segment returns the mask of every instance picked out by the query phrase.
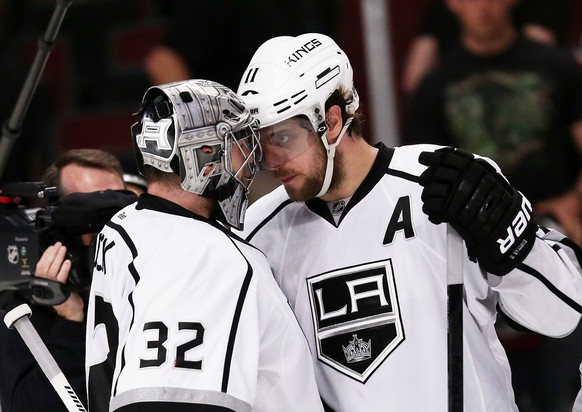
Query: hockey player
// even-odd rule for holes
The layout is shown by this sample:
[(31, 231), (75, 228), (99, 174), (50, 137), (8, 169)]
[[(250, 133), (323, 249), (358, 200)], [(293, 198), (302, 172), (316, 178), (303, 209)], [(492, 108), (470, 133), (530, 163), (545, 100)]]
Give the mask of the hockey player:
[(459, 150), (428, 145), (392, 148), (369, 145), (362, 135), (358, 99), (348, 58), (332, 39), (316, 32), (295, 37), (275, 37), (259, 47), (242, 77), (238, 92), (259, 122), (264, 167), (273, 171), (282, 185), (249, 207), (244, 236), (267, 255), (276, 278), (288, 298), (309, 341), (314, 358), (317, 382), (325, 404), (335, 412), (371, 411), (447, 411), (447, 264), (447, 234), (449, 225), (462, 235), (465, 245), (455, 252), (464, 269), (463, 321), (464, 333), (464, 411), (516, 411), (508, 362), (494, 329), (498, 308), (512, 320), (533, 331), (557, 338), (569, 334), (579, 322), (582, 299), (582, 280), (576, 245), (559, 233), (533, 224), (529, 202), (509, 184), (492, 161)]
[(322, 411), (307, 343), (287, 302), (274, 280), (266, 259), (259, 251), (230, 234), (226, 226), (242, 228), (248, 188), (255, 175), (255, 163), (261, 156), (256, 125), (240, 98), (231, 90), (217, 83), (204, 80), (189, 80), (150, 88), (144, 95), (139, 121), (131, 128), (138, 162), (148, 182), (148, 193), (116, 215), (98, 236), (88, 318), (87, 345), (87, 364), (89, 407), (90, 411), (238, 411)]

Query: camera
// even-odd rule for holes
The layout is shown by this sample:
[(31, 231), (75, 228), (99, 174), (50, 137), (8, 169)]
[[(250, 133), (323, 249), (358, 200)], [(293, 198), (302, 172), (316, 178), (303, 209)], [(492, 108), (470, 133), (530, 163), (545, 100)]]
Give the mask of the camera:
[[(38, 182), (5, 184), (0, 191), (0, 293), (9, 290), (29, 290), (29, 280), (42, 253), (47, 246), (41, 243), (41, 232), (50, 230), (51, 225), (50, 218), (51, 211), (58, 198), (56, 188), (47, 186)], [(25, 209), (21, 204), (21, 198), (33, 196), (44, 201), (46, 207)]]
[[(88, 233), (97, 233), (114, 214), (137, 199), (135, 193), (124, 190), (110, 190), (88, 193), (75, 193), (59, 198), (57, 189), (40, 182), (5, 183), (0, 190), (0, 297), (8, 291), (21, 294), (38, 304), (51, 305), (62, 303), (68, 296), (70, 292), (80, 292), (89, 288), (91, 281), (92, 262), (90, 258), (90, 247), (82, 242), (81, 235)], [(34, 277), (34, 271), (39, 260), (45, 250), (58, 241), (67, 247), (67, 257), (72, 263), (66, 285), (47, 279)], [(32, 198), (34, 202), (41, 202), (41, 207), (25, 207), (22, 203), (22, 198)]]

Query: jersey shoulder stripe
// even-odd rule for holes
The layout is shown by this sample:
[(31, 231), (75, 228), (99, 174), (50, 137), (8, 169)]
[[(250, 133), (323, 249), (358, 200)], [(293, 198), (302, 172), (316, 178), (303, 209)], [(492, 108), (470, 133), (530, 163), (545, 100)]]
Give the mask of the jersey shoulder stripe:
[(419, 176), (414, 175), (400, 170), (396, 170), (394, 169), (388, 168), (386, 172), (386, 174), (387, 174), (407, 180), (418, 183), (419, 181)]

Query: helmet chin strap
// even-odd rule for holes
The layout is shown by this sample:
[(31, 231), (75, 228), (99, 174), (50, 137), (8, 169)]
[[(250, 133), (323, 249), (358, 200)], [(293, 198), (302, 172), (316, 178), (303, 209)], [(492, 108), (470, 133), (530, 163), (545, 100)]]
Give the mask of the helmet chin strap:
[(323, 134), (321, 138), (324, 145), (326, 149), (327, 155), (327, 163), (326, 170), (323, 183), (319, 193), (315, 197), (320, 197), (325, 195), (329, 189), (332, 179), (333, 175), (334, 161), (335, 156), (336, 148), (340, 143), (347, 129), (351, 123), (354, 117), (349, 117), (341, 130), (336, 142), (332, 144), (328, 144), (326, 136), (327, 132)]

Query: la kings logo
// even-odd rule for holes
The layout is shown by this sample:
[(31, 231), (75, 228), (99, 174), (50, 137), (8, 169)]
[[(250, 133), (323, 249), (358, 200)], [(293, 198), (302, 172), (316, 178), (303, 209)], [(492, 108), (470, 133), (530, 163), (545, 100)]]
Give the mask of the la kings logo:
[(405, 339), (400, 316), (400, 311), (396, 294), (391, 259), (358, 266), (342, 269), (310, 277), (307, 281), (317, 345), (318, 359), (342, 373), (364, 383), (397, 346)]

